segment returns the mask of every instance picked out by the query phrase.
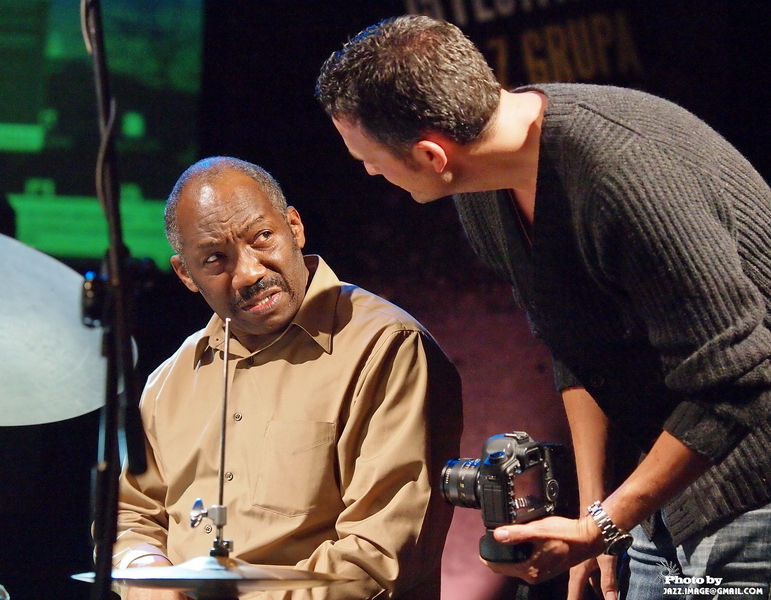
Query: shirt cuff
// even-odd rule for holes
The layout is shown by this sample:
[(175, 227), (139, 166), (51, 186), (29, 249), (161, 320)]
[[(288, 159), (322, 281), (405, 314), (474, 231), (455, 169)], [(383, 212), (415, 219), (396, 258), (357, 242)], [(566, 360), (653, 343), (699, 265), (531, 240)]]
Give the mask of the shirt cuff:
[(147, 556), (157, 556), (169, 559), (158, 547), (146, 543), (142, 543), (130, 547), (114, 555), (113, 560), (113, 564), (119, 569), (128, 568), (131, 562), (140, 558)]

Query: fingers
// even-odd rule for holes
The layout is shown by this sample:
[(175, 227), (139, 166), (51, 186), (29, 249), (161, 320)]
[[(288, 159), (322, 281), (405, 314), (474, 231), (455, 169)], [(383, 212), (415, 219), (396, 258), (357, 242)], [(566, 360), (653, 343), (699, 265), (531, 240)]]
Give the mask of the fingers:
[(501, 526), (495, 529), (494, 537), (497, 542), (508, 544), (516, 544), (526, 541), (556, 539), (576, 539), (575, 521), (559, 517), (547, 517), (547, 518), (534, 521), (526, 524)]
[(567, 593), (567, 600), (584, 600), (587, 596), (587, 584), (589, 584), (598, 598), (601, 597), (600, 582), (600, 569), (595, 559), (590, 559), (571, 568)]
[[(575, 520), (558, 517), (549, 517), (524, 524), (503, 526), (494, 530), (493, 535), (496, 542), (509, 545), (528, 543), (532, 545), (533, 551), (529, 559), (520, 563), (485, 563), (496, 573), (519, 578), (531, 584), (535, 584), (545, 581), (594, 556), (596, 551), (594, 544), (597, 533), (596, 525), (591, 521), (591, 529), (586, 524), (584, 519)], [(607, 578), (607, 591), (615, 591), (615, 579)], [(590, 579), (587, 570), (581, 576), (585, 584)], [(575, 589), (574, 594), (576, 599), (580, 598), (583, 590)]]
[(542, 583), (558, 575), (562, 571), (558, 570), (553, 572), (530, 561), (523, 563), (505, 563), (489, 562), (482, 559), (482, 562), (487, 565), (490, 569), (497, 574), (520, 579), (531, 585)]
[(617, 558), (612, 556), (602, 555), (597, 560), (601, 570), (600, 585), (602, 595), (605, 600), (617, 600), (618, 596), (617, 565)]
[(540, 584), (564, 572), (571, 566), (567, 561), (569, 557), (569, 547), (561, 541), (539, 541), (533, 544), (534, 550), (529, 559), (521, 562), (501, 562), (487, 561), (480, 557), (483, 563), (495, 573), (506, 576), (519, 578), (530, 584)]
[(573, 575), (573, 569), (571, 572), (568, 584), (567, 596), (566, 600), (583, 600), (584, 596), (584, 590), (587, 580), (582, 577), (578, 578)]
[(617, 600), (618, 596), (617, 565), (616, 557), (601, 555), (595, 559), (591, 559), (573, 567), (570, 571), (567, 600), (585, 600), (587, 596), (587, 583), (589, 584), (596, 597), (605, 600)]
[(503, 526), (495, 529), (493, 534), (496, 541), (503, 543), (517, 543), (514, 541), (512, 541), (512, 536), (516, 536), (516, 529), (513, 530), (514, 526)]

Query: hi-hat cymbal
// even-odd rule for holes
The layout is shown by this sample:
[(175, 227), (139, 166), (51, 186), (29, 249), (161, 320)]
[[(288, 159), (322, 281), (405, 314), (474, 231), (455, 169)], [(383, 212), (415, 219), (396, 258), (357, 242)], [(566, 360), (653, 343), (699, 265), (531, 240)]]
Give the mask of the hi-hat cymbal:
[[(325, 586), (352, 581), (352, 579), (318, 572), (300, 570), (287, 566), (263, 565), (253, 565), (238, 559), (208, 556), (193, 558), (177, 566), (159, 567), (142, 567), (112, 570), (112, 578), (115, 583), (131, 587), (167, 589), (187, 592), (199, 599), (204, 598), (233, 597), (245, 592), (260, 590), (289, 590)], [(94, 582), (95, 573), (85, 573), (72, 576), (76, 580)]]
[(102, 406), (105, 400), (106, 361), (101, 355), (102, 329), (90, 329), (81, 323), (81, 294), (83, 277), (59, 261), (9, 237), (0, 234), (0, 249), (3, 259), (0, 263), (0, 392), (0, 426), (31, 425), (58, 421), (83, 415)]

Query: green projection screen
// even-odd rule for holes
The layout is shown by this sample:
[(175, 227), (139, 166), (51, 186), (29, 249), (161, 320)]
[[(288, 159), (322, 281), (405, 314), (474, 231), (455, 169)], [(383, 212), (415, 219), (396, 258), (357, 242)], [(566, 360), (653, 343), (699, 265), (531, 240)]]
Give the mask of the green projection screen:
[[(95, 194), (94, 172), (99, 141), (92, 64), (80, 32), (79, 2), (75, 0), (0, 0), (0, 205), (0, 231), (59, 259), (99, 259), (107, 248), (106, 222)], [(171, 251), (164, 237), (162, 219), (163, 201), (180, 173), (197, 158), (198, 101), (202, 56), (203, 0), (104, 0), (101, 5), (111, 89), (117, 101), (118, 134), (116, 141), (124, 238), (133, 256), (153, 259), (160, 268), (167, 269)]]

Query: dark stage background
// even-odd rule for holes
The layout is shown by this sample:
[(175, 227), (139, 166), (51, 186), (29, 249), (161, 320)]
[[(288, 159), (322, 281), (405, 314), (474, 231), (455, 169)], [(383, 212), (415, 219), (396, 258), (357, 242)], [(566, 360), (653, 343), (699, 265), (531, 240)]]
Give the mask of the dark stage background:
[[(570, 80), (629, 85), (658, 94), (692, 109), (739, 147), (768, 180), (771, 175), (769, 151), (771, 83), (768, 34), (771, 4), (754, 1), (553, 0), (297, 1), (210, 0), (204, 4), (202, 71), (199, 101), (193, 113), (168, 111), (163, 125), (189, 130), (191, 113), (197, 115), (194, 138), (170, 151), (168, 160), (136, 164), (124, 153), (122, 167), (155, 177), (151, 198), (165, 195), (188, 160), (216, 154), (232, 155), (260, 164), (280, 181), (290, 202), (301, 211), (308, 234), (307, 252), (321, 253), (344, 280), (355, 282), (404, 306), (425, 322), (458, 365), (464, 379), (466, 424), (462, 455), (477, 456), (484, 438), (513, 428), (528, 430), (535, 438), (568, 443), (564, 416), (552, 387), (548, 354), (528, 333), (522, 314), (511, 302), (508, 290), (477, 262), (469, 250), (449, 200), (422, 206), (380, 178), (370, 178), (351, 157), (313, 98), (314, 81), (322, 61), (351, 35), (381, 18), (409, 11), (423, 11), (455, 21), (485, 50), (502, 81), (511, 87), (532, 81)], [(97, 417), (95, 413), (55, 424), (0, 428), (0, 581), (16, 600), (56, 597), (60, 600), (87, 598), (89, 586), (69, 580), (71, 574), (91, 570), (89, 535), (90, 470), (96, 459)], [(135, 329), (142, 379), (208, 318), (208, 308), (166, 272), (157, 272), (138, 295)], [(458, 509), (445, 554), (445, 600), (510, 598), (505, 580), (488, 574), (476, 559), (476, 543), (482, 527), (478, 511)], [(93, 115), (93, 84), (81, 73), (77, 98), (85, 115)], [(82, 168), (86, 182), (93, 171), (90, 154), (60, 154), (68, 169)], [(62, 254), (61, 259), (81, 271), (99, 263)], [(562, 580), (541, 589), (541, 597), (558, 596)], [(566, 480), (567, 497), (571, 497), (572, 481)]]

